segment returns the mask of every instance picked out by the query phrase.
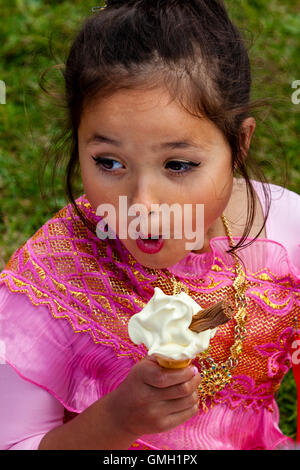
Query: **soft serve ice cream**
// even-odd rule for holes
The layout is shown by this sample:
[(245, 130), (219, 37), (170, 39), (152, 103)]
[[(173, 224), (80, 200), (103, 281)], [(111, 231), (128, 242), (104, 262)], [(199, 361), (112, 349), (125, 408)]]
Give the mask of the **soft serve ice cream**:
[(184, 292), (172, 296), (164, 294), (160, 288), (156, 287), (153, 296), (143, 309), (137, 314), (133, 315), (129, 321), (128, 328), (128, 332), (131, 339), (135, 344), (143, 344), (147, 347), (149, 355), (154, 354), (159, 358), (168, 360), (164, 365), (170, 367), (178, 367), (174, 364), (184, 362), (179, 367), (186, 365), (201, 352), (205, 351), (209, 346), (210, 339), (215, 335), (217, 328), (207, 330), (200, 333), (197, 333), (189, 329), (193, 316), (202, 309), (191, 297)]

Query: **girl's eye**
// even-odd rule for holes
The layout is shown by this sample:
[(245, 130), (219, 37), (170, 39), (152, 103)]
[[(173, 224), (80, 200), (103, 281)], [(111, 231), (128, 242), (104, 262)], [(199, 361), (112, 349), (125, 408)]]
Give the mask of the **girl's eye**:
[[(166, 163), (171, 166), (171, 173), (175, 176), (182, 176), (188, 172), (191, 171), (193, 167), (198, 167), (201, 163), (190, 162), (192, 161), (187, 162), (175, 161), (176, 160)], [(99, 166), (102, 171), (107, 172), (112, 172), (115, 170), (120, 169), (120, 167), (114, 167), (113, 165), (114, 163), (118, 164), (122, 167), (121, 163), (113, 159), (102, 157), (97, 157), (91, 156), (95, 162), (97, 166)]]
[[(173, 167), (172, 169), (172, 173), (173, 173), (177, 176), (182, 176), (186, 173), (192, 170), (193, 167), (197, 167), (201, 164), (200, 163), (188, 162), (174, 161), (170, 161), (172, 162), (168, 162), (167, 165), (171, 165)], [(180, 171), (181, 168), (184, 167), (183, 171)]]
[(111, 171), (119, 168), (113, 168), (113, 164), (114, 162), (121, 165), (119, 161), (118, 163), (116, 160), (100, 157), (93, 157), (92, 155), (92, 157), (98, 167), (99, 166), (104, 171)]

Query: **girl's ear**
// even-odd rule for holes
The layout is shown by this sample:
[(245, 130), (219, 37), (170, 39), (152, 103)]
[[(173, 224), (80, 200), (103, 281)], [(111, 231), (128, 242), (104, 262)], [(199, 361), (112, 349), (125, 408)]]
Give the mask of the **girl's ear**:
[(240, 147), (242, 150), (242, 152), (245, 160), (249, 151), (252, 138), (253, 135), (256, 127), (256, 122), (254, 118), (253, 117), (249, 117), (244, 120), (241, 126), (240, 135)]

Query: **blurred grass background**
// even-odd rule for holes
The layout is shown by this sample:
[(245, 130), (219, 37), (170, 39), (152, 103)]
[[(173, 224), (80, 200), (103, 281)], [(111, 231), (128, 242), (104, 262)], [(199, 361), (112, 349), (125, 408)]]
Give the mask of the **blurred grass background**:
[[(54, 181), (55, 199), (49, 191), (48, 197), (41, 197), (38, 181), (39, 170), (51, 145), (51, 140), (57, 133), (63, 118), (62, 110), (40, 90), (38, 83), (41, 74), (48, 66), (64, 62), (72, 39), (84, 18), (91, 14), (91, 8), (95, 5), (94, 1), (83, 1), (0, 0), (1, 21), (0, 38), (0, 79), (6, 83), (6, 105), (0, 105), (0, 228), (1, 232), (0, 247), (0, 270), (3, 269), (11, 254), (57, 211), (68, 202), (64, 192), (64, 167), (59, 168)], [(243, 31), (248, 43), (253, 72), (253, 98), (269, 98), (272, 103), (272, 109), (267, 109), (257, 116), (258, 123), (252, 147), (253, 154), (272, 183), (284, 186), (300, 194), (300, 169), (299, 146), (300, 124), (300, 105), (294, 105), (291, 100), (293, 82), (300, 79), (299, 39), (300, 27), (299, 0), (224, 0), (231, 16)], [(296, 437), (296, 390), (292, 374), (290, 371), (283, 380), (278, 397), (281, 430), (292, 438)], [(42, 183), (45, 192), (51, 187), (51, 166), (47, 166)], [(49, 80), (61, 82), (61, 74), (51, 72)], [(55, 55), (53, 59), (50, 49), (50, 39)], [(284, 178), (287, 163), (289, 180)], [(78, 196), (82, 193), (80, 182), (78, 182)]]

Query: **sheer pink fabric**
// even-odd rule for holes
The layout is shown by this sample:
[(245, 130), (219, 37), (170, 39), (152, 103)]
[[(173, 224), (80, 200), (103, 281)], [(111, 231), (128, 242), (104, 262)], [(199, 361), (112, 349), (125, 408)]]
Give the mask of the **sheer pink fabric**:
[[(7, 363), (0, 366), (0, 397), (0, 449), (26, 449), (37, 448), (43, 435), (51, 429), (62, 423), (63, 408), (79, 413), (122, 382), (137, 359), (133, 356), (116, 355), (110, 345), (96, 345), (89, 334), (77, 334), (67, 319), (54, 320), (47, 306), (35, 306), (21, 293), (13, 293), (3, 284), (0, 288), (0, 355)], [(230, 400), (221, 402), (206, 413), (200, 411), (196, 417), (170, 432), (141, 437), (140, 448), (181, 449), (259, 449), (287, 448), (293, 446), (293, 441), (282, 434), (278, 426), (278, 410), (274, 397), (266, 384), (265, 395), (254, 392), (249, 383), (249, 396), (257, 405), (259, 397), (267, 401), (273, 412), (268, 411), (265, 407), (230, 406)], [(272, 185), (273, 202), (267, 225), (267, 239), (261, 239), (240, 254), (248, 269), (254, 273), (267, 267), (280, 278), (291, 277), (296, 287), (300, 282), (300, 196)], [(192, 253), (169, 269), (179, 276), (206, 276), (218, 258), (228, 265), (232, 265), (232, 257), (224, 252), (229, 245), (225, 238), (219, 237), (211, 240), (211, 252), (200, 255)], [(275, 351), (269, 362), (287, 372), (290, 366), (287, 346), (281, 350), (281, 356)], [(288, 315), (291, 304), (299, 302), (295, 289), (291, 291), (291, 301), (279, 314)], [(254, 182), (256, 190), (263, 203), (262, 186)]]
[[(0, 449), (5, 450), (33, 450), (37, 449), (42, 438), (49, 430), (58, 426), (63, 423), (64, 409), (62, 404), (48, 392), (41, 388), (24, 379), (8, 364), (0, 364)], [(24, 315), (26, 312), (26, 303), (22, 306), (20, 301), (16, 306), (23, 309)], [(27, 305), (27, 307), (32, 309), (32, 305)]]

